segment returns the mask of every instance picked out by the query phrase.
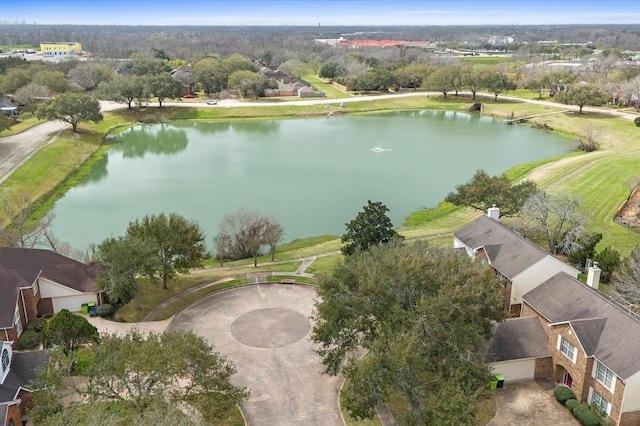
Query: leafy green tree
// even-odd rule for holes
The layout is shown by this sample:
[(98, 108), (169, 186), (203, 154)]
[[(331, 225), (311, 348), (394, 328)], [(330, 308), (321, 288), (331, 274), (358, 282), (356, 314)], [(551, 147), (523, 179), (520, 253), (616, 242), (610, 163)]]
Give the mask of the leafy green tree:
[[(476, 403), (475, 396), (486, 386), (490, 370), (483, 364), (482, 343), (491, 335), (491, 321), (503, 318), (503, 299), (492, 271), (450, 249), (427, 247), (426, 243), (402, 244), (397, 240), (388, 244), (376, 246), (348, 257), (335, 269), (334, 274), (320, 281), (312, 339), (321, 346), (317, 353), (322, 357), (326, 372), (333, 375), (342, 373), (348, 381), (343, 391), (346, 407), (356, 419), (373, 416), (375, 405), (384, 404), (390, 395), (399, 393), (411, 404), (414, 424), (472, 424)], [(464, 410), (450, 401), (455, 394), (455, 401), (464, 402)], [(359, 360), (358, 355), (363, 348), (367, 354)]]
[(54, 93), (58, 94), (63, 93), (71, 89), (70, 88), (69, 82), (65, 77), (63, 73), (58, 71), (40, 71), (35, 74), (32, 83), (38, 85), (43, 86), (47, 88)]
[(168, 73), (163, 73), (146, 77), (145, 79), (147, 86), (148, 92), (153, 94), (157, 99), (159, 103), (159, 107), (162, 107), (162, 103), (164, 99), (180, 99), (182, 96), (182, 84), (179, 80), (175, 79)]
[(563, 250), (563, 254), (567, 254), (572, 262), (578, 265), (584, 266), (587, 259), (593, 259), (596, 252), (595, 247), (601, 240), (603, 236), (602, 233), (596, 232), (585, 236), (575, 244), (575, 249)]
[(0, 115), (0, 133), (4, 130), (9, 128), (11, 124), (11, 123), (8, 117), (3, 113), (1, 114)]
[(451, 68), (448, 66), (438, 68), (428, 75), (424, 83), (427, 90), (432, 90), (437, 91), (442, 93), (446, 100), (449, 92), (454, 89), (454, 75), (451, 71)]
[(145, 75), (147, 76), (168, 73), (172, 68), (163, 60), (159, 58), (150, 58), (140, 53), (132, 54), (129, 65), (134, 75), (139, 76)]
[(208, 96), (219, 93), (227, 86), (228, 75), (221, 61), (216, 58), (208, 57), (196, 62), (193, 66), (191, 73), (194, 82), (200, 86)]
[[(33, 73), (31, 70), (20, 67), (18, 68), (12, 68), (8, 70), (4, 76), (0, 79), (0, 92), (7, 94), (13, 94), (20, 88), (32, 82), (33, 78)], [(1, 63), (4, 59), (0, 61)]]
[(599, 106), (607, 103), (609, 99), (608, 95), (604, 93), (597, 87), (590, 85), (582, 85), (578, 84), (573, 86), (566, 91), (561, 92), (556, 95), (556, 101), (569, 105), (575, 105), (579, 107), (579, 113), (582, 113), (584, 106)]
[(251, 90), (255, 95), (256, 99), (260, 96), (264, 96), (264, 90), (271, 87), (277, 87), (277, 83), (273, 82), (262, 74), (246, 70), (238, 70), (230, 74), (228, 80), (228, 86), (233, 89), (239, 90), (245, 98)]
[(162, 213), (158, 215), (148, 215), (143, 218), (130, 223), (127, 229), (127, 236), (153, 241), (156, 249), (156, 256), (158, 257), (163, 284), (163, 289), (168, 289), (166, 282), (178, 273), (188, 273), (189, 268), (200, 266), (206, 252), (204, 245), (204, 235), (199, 225), (186, 219), (177, 213), (171, 213), (167, 216)]
[(141, 106), (144, 102), (148, 102), (150, 96), (148, 92), (148, 88), (145, 82), (145, 78), (140, 76), (118, 75), (110, 81), (100, 84), (98, 93), (101, 98), (115, 102), (122, 103), (126, 103), (130, 110), (134, 102)]
[(40, 119), (62, 121), (71, 124), (73, 132), (77, 132), (78, 123), (89, 121), (96, 123), (103, 120), (103, 116), (100, 110), (100, 103), (91, 96), (83, 94), (70, 92), (61, 94), (49, 102), (40, 105), (36, 111), (36, 116)]
[(530, 180), (526, 180), (513, 186), (505, 174), (491, 177), (484, 170), (478, 169), (469, 182), (456, 186), (456, 192), (450, 192), (444, 200), (456, 205), (470, 207), (481, 211), (485, 211), (494, 205), (500, 208), (500, 216), (513, 216), (519, 214), (526, 200), (538, 191), (536, 184)]
[(227, 75), (231, 75), (233, 72), (242, 70), (254, 72), (258, 71), (257, 67), (253, 63), (253, 61), (249, 58), (240, 54), (235, 53), (227, 56), (222, 59), (222, 65), (227, 74)]
[(485, 84), (488, 90), (490, 90), (494, 95), (494, 100), (497, 100), (498, 94), (511, 90), (515, 90), (517, 87), (515, 82), (511, 80), (508, 76), (500, 72), (495, 71), (488, 74), (485, 79)]
[(640, 248), (636, 247), (630, 254), (616, 269), (613, 274), (612, 282), (614, 290), (628, 303), (636, 304), (640, 304)]
[(332, 80), (340, 76), (344, 75), (344, 71), (341, 65), (337, 62), (330, 61), (332, 62), (327, 62), (322, 65), (319, 71), (319, 75), (320, 77)]
[(487, 67), (479, 66), (469, 66), (464, 68), (461, 76), (462, 80), (463, 86), (469, 89), (472, 94), (472, 99), (475, 100), (476, 98), (476, 93), (480, 90), (485, 86), (485, 77), (488, 72)]
[[(52, 354), (57, 360), (47, 372), (39, 377), (33, 394), (37, 405), (29, 414), (37, 425), (129, 424), (170, 425), (190, 425), (220, 424), (228, 410), (247, 399), (249, 392), (230, 383), (236, 369), (229, 360), (212, 350), (203, 338), (188, 331), (144, 335), (135, 330), (121, 336), (115, 334), (103, 336), (100, 343), (92, 347), (92, 361), (89, 366), (78, 373), (84, 380), (70, 380), (69, 373), (70, 360), (66, 357)], [(201, 414), (207, 421), (200, 421), (182, 413), (180, 408), (193, 403), (202, 406)], [(60, 404), (62, 397), (72, 401), (82, 401), (82, 403)]]
[(621, 261), (619, 252), (610, 246), (606, 246), (603, 250), (596, 253), (594, 260), (598, 262), (598, 265), (601, 269), (601, 274), (600, 278), (601, 282), (608, 283), (610, 282), (612, 275), (617, 268), (619, 268)]
[(403, 238), (394, 230), (390, 219), (386, 214), (389, 210), (386, 206), (380, 202), (371, 202), (369, 199), (367, 205), (363, 207), (363, 211), (358, 213), (355, 219), (346, 224), (347, 229), (345, 233), (341, 238), (341, 242), (346, 244), (341, 248), (341, 252), (346, 256), (354, 254), (357, 249), (366, 250), (372, 246), (390, 242), (394, 238)]
[(103, 241), (98, 247), (96, 253), (96, 263), (101, 267), (96, 283), (97, 288), (106, 292), (107, 296), (112, 303), (128, 303), (131, 299), (135, 299), (137, 310), (141, 309), (139, 299), (138, 278), (145, 276), (155, 283), (157, 273), (160, 265), (155, 244), (153, 240), (128, 235), (115, 238), (111, 237)]
[(91, 343), (95, 343), (100, 339), (96, 327), (91, 324), (84, 318), (74, 314), (66, 309), (62, 309), (48, 321), (42, 333), (42, 343), (45, 348), (50, 348), (54, 346), (58, 346), (62, 348), (65, 355), (69, 355), (71, 352), (75, 352), (79, 347)]

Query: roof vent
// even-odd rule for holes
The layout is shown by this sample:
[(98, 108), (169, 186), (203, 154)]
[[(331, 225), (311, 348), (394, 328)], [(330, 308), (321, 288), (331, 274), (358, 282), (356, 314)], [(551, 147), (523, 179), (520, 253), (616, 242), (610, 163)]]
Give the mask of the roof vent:
[(500, 209), (495, 206), (497, 205), (493, 204), (493, 206), (487, 210), (487, 216), (497, 221), (499, 220), (500, 214)]

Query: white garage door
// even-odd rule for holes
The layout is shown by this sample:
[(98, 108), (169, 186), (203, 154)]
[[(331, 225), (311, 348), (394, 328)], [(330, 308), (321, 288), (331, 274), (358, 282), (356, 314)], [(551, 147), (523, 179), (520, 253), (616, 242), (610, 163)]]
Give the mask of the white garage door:
[(96, 296), (93, 294), (85, 294), (83, 295), (68, 296), (60, 297), (56, 297), (52, 298), (54, 313), (56, 313), (63, 309), (66, 309), (72, 312), (81, 312), (81, 304), (91, 302), (96, 302)]
[(519, 360), (496, 363), (492, 364), (492, 369), (494, 374), (502, 374), (505, 378), (506, 382), (521, 380), (533, 379), (535, 372), (535, 359), (529, 359), (527, 360)]

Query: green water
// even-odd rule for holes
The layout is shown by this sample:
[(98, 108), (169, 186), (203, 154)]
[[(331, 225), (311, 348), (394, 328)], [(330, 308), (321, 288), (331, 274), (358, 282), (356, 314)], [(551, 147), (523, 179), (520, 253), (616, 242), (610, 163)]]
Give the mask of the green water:
[(344, 233), (345, 226), (369, 200), (382, 202), (390, 208), (389, 214), (395, 226), (400, 226), (407, 215), (424, 207), (434, 207), (458, 184), (468, 181), (477, 169), (482, 168), (492, 175), (501, 173), (516, 165), (567, 153), (568, 140), (521, 126), (506, 126), (487, 117), (453, 112), (415, 111), (356, 116), (338, 116), (304, 119), (222, 122), (179, 121), (166, 124), (140, 125), (114, 137), (111, 149), (88, 176), (56, 203), (53, 230), (56, 237), (80, 248), (123, 233), (130, 221), (148, 214), (175, 212), (200, 223), (206, 234), (209, 247), (225, 214), (242, 209), (256, 210), (276, 217), (284, 227), (287, 241), (303, 237)]

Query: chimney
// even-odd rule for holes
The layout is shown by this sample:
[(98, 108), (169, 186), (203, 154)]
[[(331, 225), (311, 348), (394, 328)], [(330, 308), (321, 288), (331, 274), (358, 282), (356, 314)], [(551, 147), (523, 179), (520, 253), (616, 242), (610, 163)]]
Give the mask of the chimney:
[(594, 262), (593, 265), (588, 268), (588, 273), (586, 283), (591, 287), (597, 290), (598, 288), (601, 273), (601, 269), (598, 266), (598, 262)]
[(487, 216), (497, 221), (499, 220), (500, 214), (500, 209), (495, 206), (497, 205), (493, 204), (493, 206), (487, 210)]

